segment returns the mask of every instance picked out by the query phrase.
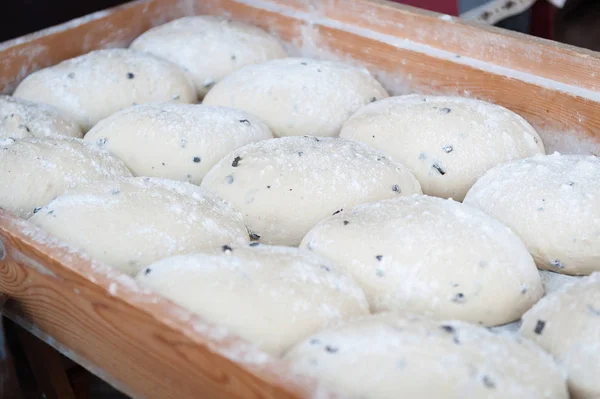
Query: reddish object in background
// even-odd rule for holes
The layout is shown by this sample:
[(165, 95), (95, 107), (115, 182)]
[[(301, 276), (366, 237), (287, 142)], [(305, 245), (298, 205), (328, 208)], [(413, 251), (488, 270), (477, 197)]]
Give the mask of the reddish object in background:
[(458, 16), (459, 12), (458, 5), (458, 0), (391, 0), (391, 1), (415, 7), (449, 15)]

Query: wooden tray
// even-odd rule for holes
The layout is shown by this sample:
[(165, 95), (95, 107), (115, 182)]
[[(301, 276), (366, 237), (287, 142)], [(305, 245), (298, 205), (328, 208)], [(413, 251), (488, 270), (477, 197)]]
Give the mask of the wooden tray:
[[(101, 12), (0, 45), (0, 92), (10, 93), (23, 78), (33, 71), (98, 48), (125, 46), (148, 28), (185, 15), (218, 14), (251, 22), (272, 32), (288, 43), (293, 53), (354, 62), (369, 67), (393, 94), (413, 92), (469, 95), (501, 104), (521, 114), (539, 130), (549, 150), (558, 149), (582, 153), (600, 154), (600, 54), (491, 28), (480, 27), (445, 16), (376, 0), (143, 0)], [(331, 397), (312, 381), (293, 377), (281, 361), (270, 358), (251, 346), (155, 294), (138, 289), (133, 280), (62, 245), (32, 225), (0, 211), (0, 290), (12, 298), (5, 314), (66, 355), (133, 397), (146, 398), (286, 398)]]

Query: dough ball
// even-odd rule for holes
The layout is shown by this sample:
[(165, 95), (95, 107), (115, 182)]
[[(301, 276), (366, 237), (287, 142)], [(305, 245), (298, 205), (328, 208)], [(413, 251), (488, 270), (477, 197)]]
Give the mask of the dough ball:
[(592, 156), (554, 154), (547, 156), (538, 156), (497, 167), (485, 174), (471, 189), (465, 199), (465, 203), (481, 209), (512, 229), (524, 242), (539, 268), (572, 275), (590, 274), (594, 271), (600, 271), (600, 159)]
[(353, 321), (339, 327), (319, 332), (304, 340), (285, 355), (293, 371), (317, 378), (323, 386), (346, 398), (395, 399), (401, 398), (422, 399), (439, 398), (534, 399), (568, 399), (564, 378), (550, 356), (528, 341), (513, 335), (492, 333), (486, 329), (461, 322), (437, 322), (412, 316), (402, 317), (390, 314), (380, 314)]
[(342, 268), (350, 273), (363, 288), (374, 311), (396, 310), (418, 313), (437, 319), (457, 319), (491, 326), (504, 324), (516, 320), (543, 295), (541, 279), (533, 261), (526, 248), (510, 230), (481, 211), (450, 200), (424, 196), (412, 196), (360, 205), (322, 221), (307, 234), (301, 245), (333, 260)]
[(166, 297), (200, 315), (208, 321), (224, 327), (266, 351), (277, 356), (306, 336), (327, 326), (352, 316), (368, 314), (368, 306), (363, 292), (349, 276), (337, 271), (331, 263), (315, 254), (295, 248), (267, 246), (224, 246), (216, 251), (171, 257), (155, 263), (140, 272), (137, 279), (141, 285), (155, 290)]
[(86, 251), (91, 257), (104, 262), (130, 275), (135, 275), (144, 266), (168, 256), (191, 252), (237, 242), (244, 243), (248, 241), (248, 236), (241, 216), (226, 203), (196, 186), (186, 183), (167, 180), (144, 178), (124, 178), (118, 181), (98, 182), (78, 187), (55, 199), (32, 216), (30, 221), (72, 246)]
[(62, 115), (53, 107), (44, 104), (27, 101), (4, 95), (0, 95), (0, 138), (12, 138), (16, 139), (30, 137), (63, 136), (81, 138), (83, 135), (78, 124)]
[(561, 366), (567, 370), (569, 388), (572, 399), (593, 399), (600, 398), (600, 272), (582, 279), (578, 283), (566, 286), (540, 300), (536, 305), (523, 316), (523, 322), (520, 330), (521, 334), (531, 339), (554, 356)]
[(161, 58), (172, 61), (185, 69), (192, 77), (199, 96), (203, 97), (215, 83), (235, 70), (247, 65), (259, 63), (273, 59), (287, 57), (286, 53), (279, 41), (259, 28), (243, 22), (228, 20), (222, 17), (208, 16), (201, 16), (185, 17), (151, 29), (140, 36), (131, 44), (130, 48), (153, 54)]
[(134, 175), (160, 177), (199, 184), (210, 168), (231, 151), (251, 142), (272, 138), (271, 130), (261, 120), (243, 111), (230, 108), (187, 104), (165, 103), (154, 103), (135, 106), (120, 111), (101, 121), (85, 135), (85, 140), (93, 142), (119, 156), (127, 165)]
[(17, 216), (24, 218), (28, 218), (40, 207), (45, 205), (58, 196), (77, 185), (97, 181), (132, 176), (121, 160), (107, 152), (91, 146), (79, 139), (71, 138), (32, 138), (17, 139), (0, 139), (0, 207)]
[(78, 122), (84, 132), (88, 130), (100, 120), (119, 110), (135, 104), (164, 101), (177, 101), (185, 103), (195, 102), (197, 98), (193, 85), (186, 73), (174, 64), (147, 54), (125, 49), (106, 49), (94, 51), (33, 73), (20, 83), (13, 95), (18, 98), (37, 101), (52, 105)]
[(202, 181), (202, 187), (212, 191), (233, 204), (243, 214), (252, 237), (264, 243), (297, 246), (308, 231), (319, 221), (344, 209), (366, 202), (416, 193), (420, 193), (419, 184), (410, 172), (384, 155), (359, 143), (337, 138), (290, 137), (267, 140), (247, 145), (229, 154), (212, 168)]
[(242, 109), (258, 116), (264, 120), (278, 137), (307, 135), (330, 136), (337, 136), (343, 123), (358, 109), (369, 102), (388, 97), (387, 92), (371, 75), (367, 70), (340, 63), (300, 58), (286, 58), (244, 67), (234, 72), (216, 84), (205, 97), (204, 104), (228, 106)]
[(542, 141), (531, 125), (518, 115), (503, 107), (474, 99), (455, 97), (408, 95), (386, 99), (363, 107), (343, 125), (340, 137), (358, 140), (389, 153), (394, 159), (406, 165), (417, 177), (425, 194), (461, 201), (477, 179), (494, 166), (545, 152)]

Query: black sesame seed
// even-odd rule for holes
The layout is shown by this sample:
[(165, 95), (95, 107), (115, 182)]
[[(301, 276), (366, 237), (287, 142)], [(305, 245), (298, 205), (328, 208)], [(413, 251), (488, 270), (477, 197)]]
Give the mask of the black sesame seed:
[(297, 152), (298, 156), (302, 156), (303, 154), (303, 152), (301, 151), (299, 151)]
[(322, 267), (320, 268), (326, 271), (329, 272), (332, 270), (327, 266), (323, 265), (319, 266)]
[(302, 63), (300, 64), (305, 66), (309, 64), (306, 62), (300, 62)]
[(463, 293), (456, 293), (452, 299), (453, 302), (457, 303), (461, 303), (465, 302), (465, 297)]
[(193, 162), (195, 163), (199, 163), (201, 162), (201, 158), (197, 156), (193, 157)]
[(127, 79), (132, 79), (136, 76), (132, 73), (130, 72), (128, 72), (126, 76), (127, 76)]
[(235, 56), (237, 55), (231, 55), (231, 60), (234, 61), (235, 61), (237, 57)]
[(227, 245), (224, 245), (220, 248), (222, 248), (222, 251), (227, 253), (228, 252), (232, 252), (232, 248), (231, 247)]
[(254, 247), (258, 246), (259, 245), (261, 244), (258, 242), (251, 242), (249, 245), (249, 246)]
[(317, 68), (317, 72), (320, 73), (323, 71), (319, 68)]
[(451, 109), (446, 107), (439, 109), (439, 112), (443, 114), (447, 114), (451, 112)]
[(334, 353), (338, 352), (338, 348), (335, 347), (330, 345), (326, 345), (328, 346), (325, 346), (325, 351), (329, 353)]
[(494, 382), (486, 375), (484, 375), (482, 379), (482, 381), (485, 387), (490, 389), (494, 389), (496, 386)]
[(383, 255), (376, 255), (375, 257), (378, 261), (382, 261)]
[(249, 233), (250, 238), (252, 241), (256, 241), (260, 239), (261, 236), (251, 231)]
[(108, 139), (104, 137), (102, 138), (101, 138), (97, 140), (97, 144), (98, 146), (102, 146), (106, 144), (107, 140)]
[(542, 320), (538, 320), (534, 329), (534, 332), (539, 335), (541, 335), (543, 330), (544, 330), (546, 323), (546, 322)]
[(152, 269), (150, 268), (146, 268), (144, 272), (145, 275), (147, 275), (151, 273)]
[(349, 221), (345, 220), (343, 222), (344, 225), (348, 225), (349, 223)]
[(249, 126), (251, 125), (250, 121), (246, 119), (242, 119), (238, 121), (241, 123), (243, 123)]
[(377, 99), (376, 97), (372, 97), (370, 101), (370, 102), (374, 102), (378, 100)]
[(229, 175), (225, 177), (225, 182), (228, 184), (232, 184), (234, 181), (234, 179), (232, 175)]
[(238, 167), (239, 161), (243, 160), (242, 159), (242, 158), (238, 156), (236, 157), (235, 157), (232, 163), (232, 167)]
[(565, 264), (561, 261), (557, 259), (552, 259), (551, 261), (551, 265), (556, 268), (561, 269), (565, 268)]
[(453, 146), (451, 145), (444, 145), (442, 148), (444, 152), (449, 153), (453, 151)]
[(269, 185), (266, 186), (268, 190), (269, 189), (272, 187)]
[(431, 166), (435, 169), (442, 175), (445, 175), (446, 173), (446, 171), (437, 163), (435, 163)]
[(573, 186), (575, 185), (575, 182), (569, 182), (568, 185), (572, 187)]
[(453, 333), (455, 332), (455, 328), (453, 326), (447, 325), (441, 325), (440, 328), (449, 333)]
[(165, 163), (163, 162), (161, 162), (162, 166), (165, 166)]
[(291, 189), (290, 187), (289, 191), (293, 191), (292, 187)]
[(70, 72), (67, 76), (69, 79), (73, 79), (75, 78), (75, 74), (74, 72)]
[(393, 185), (392, 187), (392, 191), (399, 193), (401, 193), (401, 190), (399, 186), (397, 185)]
[(26, 130), (27, 132), (31, 132), (31, 131), (28, 126), (24, 125), (25, 124), (20, 124), (18, 127), (18, 128)]
[(332, 215), (336, 215), (343, 211), (343, 208), (342, 208), (338, 210), (333, 213)]
[(35, 208), (34, 208), (33, 212), (34, 214), (38, 212), (42, 209), (41, 207), (37, 207)]

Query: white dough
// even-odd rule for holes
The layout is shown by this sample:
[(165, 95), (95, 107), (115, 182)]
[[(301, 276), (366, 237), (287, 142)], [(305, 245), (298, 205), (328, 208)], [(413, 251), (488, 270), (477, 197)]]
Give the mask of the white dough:
[(0, 95), (0, 138), (15, 138), (57, 136), (63, 136), (81, 138), (83, 135), (79, 126), (76, 122), (60, 114), (57, 109), (46, 104), (36, 103), (4, 95)]
[(461, 201), (475, 181), (488, 170), (496, 165), (542, 153), (544, 149), (542, 141), (531, 125), (518, 115), (503, 107), (474, 99), (457, 97), (407, 95), (390, 98), (367, 105), (354, 114), (342, 127), (340, 137), (358, 140), (389, 153), (394, 159), (406, 165), (417, 177), (425, 194)]
[(245, 110), (261, 118), (269, 125), (275, 137), (304, 135), (325, 136), (337, 136), (343, 123), (358, 109), (369, 102), (388, 97), (387, 92), (371, 75), (367, 70), (340, 63), (301, 58), (286, 58), (244, 67), (234, 72), (215, 85), (205, 97), (204, 104), (228, 106)]
[(160, 177), (199, 184), (210, 168), (231, 151), (251, 142), (272, 138), (270, 130), (261, 120), (243, 111), (230, 108), (200, 105), (168, 103), (154, 103), (135, 106), (120, 111), (101, 121), (85, 135), (85, 140), (93, 142), (119, 156), (136, 176), (145, 176)]
[(333, 260), (344, 270), (348, 271), (364, 289), (373, 311), (397, 310), (422, 314), (437, 319), (457, 319), (492, 326), (505, 324), (516, 320), (543, 295), (541, 280), (535, 265), (526, 248), (510, 230), (481, 211), (451, 200), (416, 195), (361, 205), (320, 222), (304, 238), (301, 245)]
[(215, 83), (235, 70), (247, 65), (254, 64), (277, 58), (283, 58), (288, 56), (279, 41), (258, 27), (243, 22), (227, 20), (223, 17), (208, 16), (204, 15), (178, 19), (151, 29), (140, 36), (131, 44), (130, 48), (140, 51), (147, 52), (180, 65), (192, 76), (199, 96), (203, 97)]
[(552, 154), (547, 156), (537, 156), (497, 167), (487, 173), (475, 184), (463, 202), (481, 209), (512, 229), (524, 242), (539, 268), (572, 275), (590, 274), (594, 271), (600, 271), (600, 159), (593, 156)]
[(137, 280), (143, 286), (151, 288), (177, 303), (199, 314), (208, 321), (223, 327), (276, 356), (310, 334), (349, 317), (368, 314), (368, 306), (363, 292), (349, 276), (336, 271), (333, 264), (315, 254), (295, 248), (257, 245), (251, 246), (225, 246), (215, 251), (167, 258), (151, 265), (139, 273)]
[(569, 389), (572, 399), (596, 399), (600, 397), (600, 273), (596, 273), (591, 276), (583, 278), (577, 283), (568, 285), (545, 297), (523, 316), (523, 323), (520, 331), (522, 335), (532, 339), (543, 348), (552, 354), (567, 371)]
[(33, 214), (37, 208), (43, 206), (67, 190), (79, 185), (97, 181), (132, 176), (121, 160), (104, 150), (99, 149), (76, 138), (67, 138), (53, 137), (11, 139), (0, 139), (0, 207), (16, 216), (27, 218)]
[(314, 334), (287, 353), (284, 358), (289, 362), (293, 371), (317, 378), (321, 385), (345, 398), (354, 399), (430, 399), (434, 398), (455, 399), (493, 399), (568, 399), (564, 377), (550, 356), (530, 342), (515, 335), (494, 333), (482, 328), (462, 322), (437, 322), (412, 316), (401, 317), (393, 314), (379, 314), (350, 322), (342, 326)]
[(380, 153), (362, 144), (337, 138), (322, 138), (305, 136), (272, 139), (246, 145), (223, 158), (204, 178), (202, 186), (229, 201), (242, 213), (252, 236), (263, 243), (296, 246), (313, 225), (336, 212), (366, 202), (416, 193), (420, 193), (419, 184), (408, 170)]
[(177, 101), (185, 103), (195, 102), (197, 98), (193, 84), (184, 71), (171, 62), (157, 58), (151, 55), (126, 49), (106, 49), (94, 51), (33, 73), (23, 80), (16, 89), (14, 96), (18, 98), (50, 104), (78, 122), (84, 132), (89, 130), (98, 121), (121, 109), (137, 104), (164, 101)]
[(226, 203), (196, 186), (186, 183), (167, 180), (146, 178), (124, 178), (117, 181), (100, 182), (78, 187), (55, 199), (32, 216), (30, 221), (74, 247), (85, 251), (90, 256), (131, 275), (135, 275), (144, 266), (168, 256), (191, 252), (232, 243), (244, 243), (248, 241), (248, 235), (241, 216)]

